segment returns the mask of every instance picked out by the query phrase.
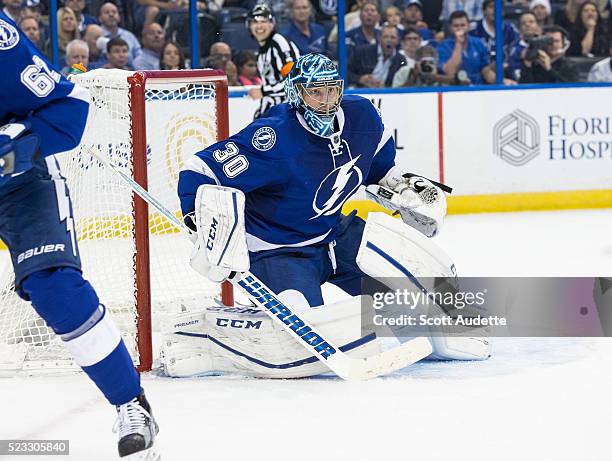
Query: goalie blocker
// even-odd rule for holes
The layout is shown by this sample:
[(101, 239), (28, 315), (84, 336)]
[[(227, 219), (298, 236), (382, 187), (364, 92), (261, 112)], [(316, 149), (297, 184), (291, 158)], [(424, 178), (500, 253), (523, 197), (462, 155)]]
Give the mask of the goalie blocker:
[[(166, 374), (177, 377), (219, 373), (234, 373), (242, 375), (271, 378), (294, 378), (311, 376), (329, 372), (328, 368), (305, 350), (258, 308), (246, 306), (226, 307), (216, 306), (202, 310), (182, 313), (169, 318), (165, 321), (161, 361)], [(382, 213), (370, 213), (363, 236), (357, 262), (365, 273), (387, 284), (396, 279), (398, 285), (388, 287), (392, 289), (406, 286), (406, 280), (418, 283), (428, 277), (455, 277), (454, 264), (440, 248), (420, 233), (400, 221)], [(343, 351), (355, 357), (367, 357), (396, 346), (398, 342), (390, 330), (362, 324), (362, 319), (372, 319), (374, 315), (362, 314), (361, 296), (313, 309), (300, 310), (299, 315), (340, 346)], [(491, 356), (487, 338), (448, 338), (432, 337), (432, 359), (482, 360)]]
[(250, 266), (246, 240), (244, 214), (245, 197), (243, 192), (234, 188), (212, 185), (203, 185), (198, 188), (195, 203), (195, 221), (191, 219), (196, 229), (197, 235), (195, 244), (191, 255), (190, 262), (192, 268), (213, 282), (221, 282), (229, 277), (231, 271), (240, 272), (247, 271)]

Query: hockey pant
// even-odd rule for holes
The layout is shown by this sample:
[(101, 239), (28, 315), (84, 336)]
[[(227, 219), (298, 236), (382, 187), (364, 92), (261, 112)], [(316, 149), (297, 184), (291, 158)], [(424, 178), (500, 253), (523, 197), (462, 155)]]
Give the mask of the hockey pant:
[[(259, 278), (285, 301), (297, 307), (320, 306), (324, 304), (320, 285), (326, 282), (334, 284), (352, 296), (362, 295), (362, 281), (369, 277), (362, 272), (357, 265), (356, 260), (365, 224), (366, 223), (353, 212), (350, 216), (342, 216), (335, 242), (299, 247), (282, 248), (254, 253), (250, 253), (251, 272)], [(377, 286), (378, 282), (369, 279), (368, 286)]]

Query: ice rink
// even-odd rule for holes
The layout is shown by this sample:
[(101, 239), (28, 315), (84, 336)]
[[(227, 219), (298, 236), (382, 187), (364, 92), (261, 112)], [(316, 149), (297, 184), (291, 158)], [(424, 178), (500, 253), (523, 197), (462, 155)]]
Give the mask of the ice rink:
[[(142, 379), (160, 426), (159, 445), (163, 460), (260, 460), (264, 461), (329, 460), (512, 460), (609, 460), (612, 422), (612, 339), (548, 339), (506, 339), (493, 341), (493, 357), (489, 361), (473, 363), (445, 362), (424, 362), (387, 377), (364, 382), (349, 383), (333, 378), (276, 381), (227, 377), (211, 377), (195, 379), (172, 379), (149, 375)], [(596, 210), (451, 216), (437, 241), (453, 258), (461, 276), (612, 276), (612, 210)], [(0, 439), (70, 439), (70, 460), (108, 460), (116, 458), (116, 437), (111, 431), (115, 413), (97, 393), (92, 384), (79, 373), (58, 377), (0, 378)], [(28, 460), (23, 456), (3, 459)]]

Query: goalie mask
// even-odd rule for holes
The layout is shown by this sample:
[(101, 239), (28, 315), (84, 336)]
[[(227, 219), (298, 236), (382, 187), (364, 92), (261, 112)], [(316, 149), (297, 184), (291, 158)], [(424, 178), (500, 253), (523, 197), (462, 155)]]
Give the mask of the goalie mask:
[(328, 58), (319, 54), (306, 54), (297, 60), (287, 75), (284, 85), (288, 104), (302, 115), (308, 126), (316, 133), (321, 136), (328, 136), (333, 133), (335, 116), (342, 100), (344, 83), (335, 64)]

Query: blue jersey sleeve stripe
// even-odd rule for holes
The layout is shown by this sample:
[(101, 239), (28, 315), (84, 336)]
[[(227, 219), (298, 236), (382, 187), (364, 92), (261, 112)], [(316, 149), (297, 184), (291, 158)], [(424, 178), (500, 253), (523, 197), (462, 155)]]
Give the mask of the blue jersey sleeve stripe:
[(381, 139), (376, 149), (374, 156), (378, 155), (378, 154), (388, 141), (389, 139), (393, 138), (393, 134), (391, 130), (385, 126), (384, 129)]
[(88, 90), (78, 85), (74, 85), (71, 91), (68, 95), (68, 97), (73, 98), (79, 100), (88, 104), (90, 103), (90, 95)]
[(387, 173), (395, 164), (395, 145), (394, 138), (390, 137), (384, 145), (378, 152), (378, 154), (374, 157), (371, 168), (365, 183), (366, 185), (373, 184), (378, 184)]

